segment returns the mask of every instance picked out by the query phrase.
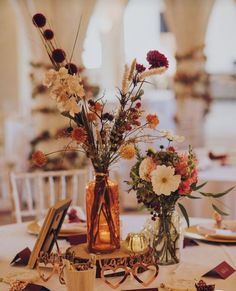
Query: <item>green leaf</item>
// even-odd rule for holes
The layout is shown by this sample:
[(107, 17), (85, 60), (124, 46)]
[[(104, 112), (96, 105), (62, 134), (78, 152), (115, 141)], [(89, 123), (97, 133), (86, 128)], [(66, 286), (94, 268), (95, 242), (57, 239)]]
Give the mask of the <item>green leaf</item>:
[(203, 192), (199, 192), (200, 194), (206, 197), (210, 197), (217, 198), (221, 197), (227, 194), (235, 188), (236, 187), (232, 187), (223, 192), (217, 193), (209, 193), (211, 192), (207, 193)]
[(214, 198), (218, 198), (223, 196), (227, 194), (232, 191), (235, 187), (232, 187), (223, 192), (214, 194), (213, 195)]
[(212, 197), (213, 195), (213, 193), (199, 192), (202, 196), (208, 197)]
[(188, 214), (185, 208), (182, 204), (178, 203), (178, 205), (186, 221), (188, 228), (190, 224)]
[(203, 183), (199, 185), (196, 185), (196, 184), (191, 187), (193, 191), (196, 191), (200, 189), (206, 185), (208, 183), (206, 182)]
[(212, 204), (213, 209), (220, 214), (224, 216), (228, 216), (229, 214), (225, 212), (224, 212), (216, 206), (217, 205)]
[(186, 198), (195, 199), (201, 199), (201, 197), (199, 197), (191, 195), (186, 195)]

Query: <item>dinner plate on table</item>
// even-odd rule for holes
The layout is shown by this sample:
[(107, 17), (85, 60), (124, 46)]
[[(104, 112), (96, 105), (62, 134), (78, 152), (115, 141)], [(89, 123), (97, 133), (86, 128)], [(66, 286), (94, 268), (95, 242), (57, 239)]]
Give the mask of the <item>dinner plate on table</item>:
[[(77, 210), (78, 216), (82, 221), (80, 222), (69, 222), (68, 217), (68, 215), (67, 214), (63, 223), (60, 231), (58, 235), (60, 237), (65, 237), (70, 236), (77, 235), (81, 233), (86, 233), (87, 229), (86, 226), (86, 222), (84, 222), (85, 218), (85, 216), (83, 212), (80, 207), (70, 207), (68, 211), (69, 213), (72, 208)], [(34, 235), (38, 235), (40, 231), (43, 224), (44, 220), (40, 220), (38, 221), (34, 221), (30, 222), (27, 226), (27, 232)]]
[(209, 223), (203, 224), (193, 225), (188, 228), (185, 229), (185, 236), (190, 238), (195, 239), (211, 242), (228, 243), (236, 243), (236, 221), (230, 220), (226, 221), (223, 221), (221, 227), (222, 228), (218, 228), (213, 224), (215, 223)]

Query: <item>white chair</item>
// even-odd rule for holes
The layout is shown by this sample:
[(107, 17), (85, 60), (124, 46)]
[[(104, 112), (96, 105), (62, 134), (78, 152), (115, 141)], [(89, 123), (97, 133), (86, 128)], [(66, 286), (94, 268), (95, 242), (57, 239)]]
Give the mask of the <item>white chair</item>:
[(4, 156), (2, 155), (0, 155), (0, 213), (7, 213), (11, 211), (12, 211), (12, 203), (10, 193), (9, 168)]
[(47, 210), (50, 206), (54, 205), (56, 201), (67, 198), (71, 198), (72, 200), (71, 206), (80, 205), (83, 209), (85, 205), (85, 188), (88, 181), (88, 169), (80, 169), (78, 170), (55, 171), (24, 173), (11, 173), (12, 194), (15, 208), (15, 215), (17, 223), (21, 223), (24, 218), (35, 218), (40, 219), (44, 217)]

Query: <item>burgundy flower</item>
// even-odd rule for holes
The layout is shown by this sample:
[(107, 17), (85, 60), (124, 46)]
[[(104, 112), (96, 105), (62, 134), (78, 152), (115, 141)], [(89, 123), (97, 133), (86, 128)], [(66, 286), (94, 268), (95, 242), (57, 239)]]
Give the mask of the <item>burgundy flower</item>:
[(46, 18), (43, 14), (39, 13), (38, 13), (34, 15), (32, 19), (34, 25), (41, 28), (41, 27), (45, 26), (46, 22)]
[(68, 73), (72, 75), (75, 74), (77, 74), (78, 70), (76, 65), (72, 63), (69, 63), (65, 65), (65, 68), (68, 69)]
[(141, 102), (137, 102), (135, 106), (138, 110), (141, 106)]
[(54, 32), (50, 29), (46, 29), (43, 33), (44, 37), (46, 40), (49, 40), (53, 39), (54, 36)]
[(140, 73), (146, 70), (146, 67), (141, 64), (138, 64), (137, 62), (136, 66), (136, 70)]
[(149, 64), (151, 65), (149, 69), (157, 68), (161, 67), (165, 67), (168, 68), (169, 64), (168, 60), (165, 55), (160, 53), (159, 51), (155, 50), (151, 51), (150, 50), (147, 54), (147, 58), (146, 58)]
[(52, 59), (57, 63), (62, 63), (65, 59), (66, 55), (64, 51), (61, 49), (54, 49), (52, 53)]

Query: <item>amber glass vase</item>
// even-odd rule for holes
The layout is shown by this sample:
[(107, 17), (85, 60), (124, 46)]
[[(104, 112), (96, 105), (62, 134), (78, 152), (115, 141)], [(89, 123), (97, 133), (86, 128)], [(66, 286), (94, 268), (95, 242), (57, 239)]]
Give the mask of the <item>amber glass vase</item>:
[(118, 185), (115, 181), (110, 180), (107, 173), (96, 173), (94, 180), (88, 183), (86, 189), (86, 201), (87, 223), (87, 235), (88, 251), (95, 253), (108, 253), (120, 248), (120, 236), (119, 203), (119, 196)]

